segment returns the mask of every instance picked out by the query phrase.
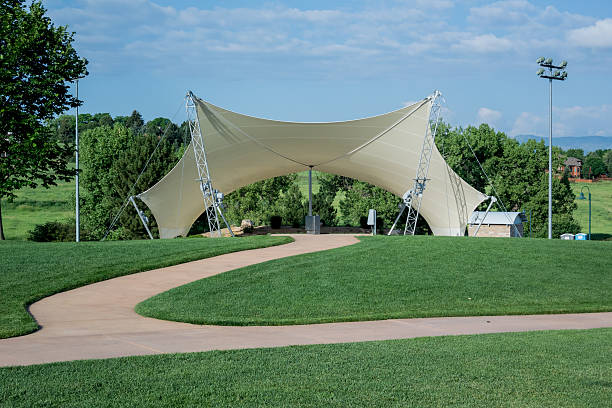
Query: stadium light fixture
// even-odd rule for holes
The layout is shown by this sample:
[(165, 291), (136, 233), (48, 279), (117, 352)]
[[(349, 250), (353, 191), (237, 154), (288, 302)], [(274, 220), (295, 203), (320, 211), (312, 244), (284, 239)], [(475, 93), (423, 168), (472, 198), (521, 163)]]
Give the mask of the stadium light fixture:
[(552, 58), (539, 57), (536, 61), (541, 68), (537, 71), (537, 75), (541, 78), (548, 79), (550, 86), (549, 119), (549, 151), (548, 188), (548, 239), (552, 239), (552, 84), (553, 80), (559, 80), (564, 81), (567, 77), (567, 73), (565, 69), (567, 66), (567, 61), (564, 60), (559, 66), (554, 65)]

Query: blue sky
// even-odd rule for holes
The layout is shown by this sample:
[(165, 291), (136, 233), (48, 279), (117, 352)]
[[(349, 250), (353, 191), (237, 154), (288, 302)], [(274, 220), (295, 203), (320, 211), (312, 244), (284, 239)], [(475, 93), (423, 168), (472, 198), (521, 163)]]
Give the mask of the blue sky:
[(184, 120), (183, 98), (187, 89), (211, 102), (237, 112), (274, 119), (297, 121), (329, 121), (353, 119), (387, 112), (423, 98), (439, 88), (446, 98), (445, 120), (456, 126), (477, 125), (485, 121), (512, 136), (518, 134), (548, 134), (548, 83), (535, 75), (539, 55), (568, 61), (568, 81), (554, 83), (554, 136), (612, 135), (612, 1), (556, 1), (516, 0), (492, 2), (474, 0), (356, 1), (255, 1), (43, 0), (55, 24), (68, 25), (76, 34), (76, 49), (89, 60), (90, 75), (80, 82), (80, 96), (86, 101), (82, 111), (126, 115), (137, 108), (147, 120), (161, 116)]

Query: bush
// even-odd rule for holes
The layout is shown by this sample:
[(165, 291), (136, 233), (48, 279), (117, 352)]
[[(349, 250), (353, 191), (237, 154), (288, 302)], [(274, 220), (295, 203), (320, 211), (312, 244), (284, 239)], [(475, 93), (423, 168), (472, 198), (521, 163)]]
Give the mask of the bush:
[(74, 220), (70, 220), (68, 221), (53, 221), (36, 225), (33, 230), (29, 231), (28, 240), (39, 242), (71, 242), (76, 240), (76, 229)]
[(376, 220), (377, 235), (379, 233), (382, 233), (384, 226), (384, 219), (380, 217), (377, 217)]
[(282, 224), (282, 217), (277, 215), (274, 215), (270, 217), (270, 224), (272, 229), (280, 229)]
[(367, 222), (368, 220), (368, 216), (360, 216), (359, 220), (359, 224), (361, 228), (365, 229), (369, 229), (370, 227)]

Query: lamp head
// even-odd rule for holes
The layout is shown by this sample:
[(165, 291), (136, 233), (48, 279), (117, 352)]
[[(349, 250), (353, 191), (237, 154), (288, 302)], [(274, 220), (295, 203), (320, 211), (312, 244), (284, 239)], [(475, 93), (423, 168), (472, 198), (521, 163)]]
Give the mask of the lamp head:
[(553, 61), (552, 58), (547, 58), (544, 62), (544, 63), (549, 65), (552, 64)]
[(536, 63), (540, 64), (544, 62), (545, 60), (545, 58), (543, 57), (539, 57), (536, 61)]
[(561, 77), (561, 71), (557, 70), (555, 70), (553, 74), (553, 76), (557, 77)]
[(583, 192), (581, 190), (579, 197), (578, 195), (577, 199), (582, 200), (586, 200), (586, 197), (585, 197)]
[(544, 74), (545, 70), (542, 68), (541, 68), (537, 71), (537, 75), (540, 76)]
[(564, 62), (563, 60), (560, 66), (560, 68), (564, 68), (567, 67), (567, 61), (564, 60)]
[(563, 71), (561, 74), (561, 78), (564, 79), (566, 79), (568, 75), (566, 71)]

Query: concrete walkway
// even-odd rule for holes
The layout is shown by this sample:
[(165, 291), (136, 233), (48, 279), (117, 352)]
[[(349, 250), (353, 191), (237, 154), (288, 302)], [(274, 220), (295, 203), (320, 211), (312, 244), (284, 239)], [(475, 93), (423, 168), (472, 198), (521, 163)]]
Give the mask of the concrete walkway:
[(22, 337), (0, 340), (0, 366), (24, 365), (83, 359), (94, 359), (138, 355), (216, 350), (365, 341), (448, 335), (560, 329), (583, 329), (603, 327), (612, 327), (612, 313), (516, 316), (472, 317), (406, 319), (293, 326), (256, 326), (244, 327), (204, 326), (158, 320), (140, 316), (133, 311), (136, 304), (156, 294), (186, 283), (237, 268), (273, 259), (348, 245), (358, 242), (355, 237), (346, 235), (293, 235), (295, 242), (281, 246), (240, 252), (112, 279), (51, 296), (33, 304), (29, 309), (42, 327), (38, 332)]

